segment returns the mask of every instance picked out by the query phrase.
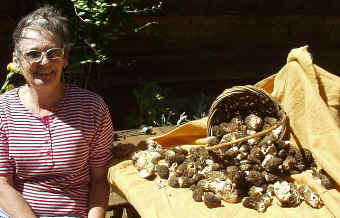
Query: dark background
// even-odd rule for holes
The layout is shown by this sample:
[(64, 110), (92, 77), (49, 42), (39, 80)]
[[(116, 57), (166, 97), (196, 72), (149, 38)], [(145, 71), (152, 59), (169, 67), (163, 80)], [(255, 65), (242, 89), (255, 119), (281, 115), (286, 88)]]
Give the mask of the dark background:
[[(161, 86), (173, 90), (168, 97), (169, 102), (182, 99), (183, 104), (191, 104), (190, 99), (203, 92), (210, 96), (216, 96), (226, 88), (236, 85), (252, 84), (278, 71), (286, 62), (287, 55), (292, 48), (308, 45), (315, 64), (336, 75), (340, 76), (340, 0), (297, 0), (293, 1), (251, 0), (226, 1), (192, 0), (182, 1), (178, 0), (173, 0), (168, 2), (164, 1), (164, 10), (159, 16), (149, 17), (135, 17), (134, 20), (142, 24), (149, 20), (159, 22), (152, 29), (137, 36), (118, 41), (111, 49), (115, 55), (134, 59), (136, 63), (127, 69), (119, 69), (107, 66), (97, 68), (98, 74), (95, 79), (96, 91), (103, 96), (109, 106), (116, 129), (127, 129), (126, 117), (130, 113), (136, 113), (136, 102), (132, 92), (140, 78), (146, 81), (158, 81)], [(36, 0), (2, 0), (0, 10), (0, 43), (1, 50), (0, 63), (0, 79), (2, 83), (6, 75), (6, 65), (10, 62), (12, 49), (11, 40), (11, 34), (16, 24), (21, 17), (36, 8)]]

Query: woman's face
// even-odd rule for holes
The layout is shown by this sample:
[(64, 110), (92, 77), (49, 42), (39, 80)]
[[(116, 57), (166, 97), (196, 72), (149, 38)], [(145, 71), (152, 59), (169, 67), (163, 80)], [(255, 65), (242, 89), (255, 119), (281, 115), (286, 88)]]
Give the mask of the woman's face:
[[(36, 88), (56, 88), (61, 82), (62, 73), (63, 69), (68, 63), (68, 61), (64, 54), (62, 53), (57, 54), (57, 56), (50, 55), (51, 53), (46, 54), (46, 51), (55, 51), (51, 48), (58, 48), (60, 52), (61, 44), (57, 37), (49, 31), (42, 29), (30, 29), (26, 28), (22, 34), (22, 38), (19, 43), (17, 54), (13, 60), (19, 65), (22, 72), (29, 86)], [(32, 57), (36, 57), (33, 61)], [(42, 55), (41, 59), (38, 58)]]

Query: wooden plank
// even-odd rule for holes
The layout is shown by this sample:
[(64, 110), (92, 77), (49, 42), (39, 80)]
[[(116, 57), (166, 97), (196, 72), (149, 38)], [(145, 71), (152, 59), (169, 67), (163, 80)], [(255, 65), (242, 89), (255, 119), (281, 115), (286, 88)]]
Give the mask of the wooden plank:
[(195, 50), (210, 49), (226, 49), (226, 52), (239, 47), (243, 48), (250, 47), (256, 48), (263, 47), (290, 47), (295, 43), (307, 42), (331, 47), (340, 44), (340, 38), (331, 37), (330, 33), (334, 30), (339, 29), (340, 23), (340, 16), (310, 16), (300, 15), (280, 16), (232, 15), (218, 15), (216, 16), (168, 16), (136, 17), (135, 19), (138, 24), (142, 25), (151, 21), (159, 23), (154, 25), (147, 31), (132, 35), (122, 40), (117, 41), (113, 46), (113, 53), (117, 54), (135, 55), (137, 56), (155, 54), (165, 54), (166, 52), (183, 53)]

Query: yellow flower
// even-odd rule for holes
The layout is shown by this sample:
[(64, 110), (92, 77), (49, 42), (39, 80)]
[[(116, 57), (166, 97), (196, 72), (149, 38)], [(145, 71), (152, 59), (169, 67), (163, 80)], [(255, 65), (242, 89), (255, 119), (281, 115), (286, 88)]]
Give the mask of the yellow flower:
[(12, 84), (8, 84), (6, 87), (6, 91), (8, 91), (16, 87)]
[(7, 66), (7, 70), (17, 73), (19, 73), (19, 71), (20, 71), (14, 63), (9, 63)]

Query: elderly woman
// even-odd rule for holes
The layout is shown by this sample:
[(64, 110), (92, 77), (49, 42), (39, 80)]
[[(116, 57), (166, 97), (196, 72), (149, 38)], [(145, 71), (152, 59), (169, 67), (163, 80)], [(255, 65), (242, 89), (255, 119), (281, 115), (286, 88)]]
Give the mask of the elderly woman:
[(70, 49), (70, 36), (67, 26), (67, 19), (63, 17), (54, 9), (50, 7), (42, 7), (22, 19), (18, 24), (13, 35), (14, 48), (13, 60), (25, 78), (27, 84), (11, 90), (0, 96), (0, 206), (1, 210), (0, 217), (22, 217), (26, 218), (37, 217), (84, 217), (95, 218), (104, 217), (109, 193), (106, 174), (108, 164), (111, 158), (111, 147), (113, 143), (113, 127), (107, 106), (101, 97), (94, 93), (62, 82), (63, 69), (68, 65), (68, 57)]

